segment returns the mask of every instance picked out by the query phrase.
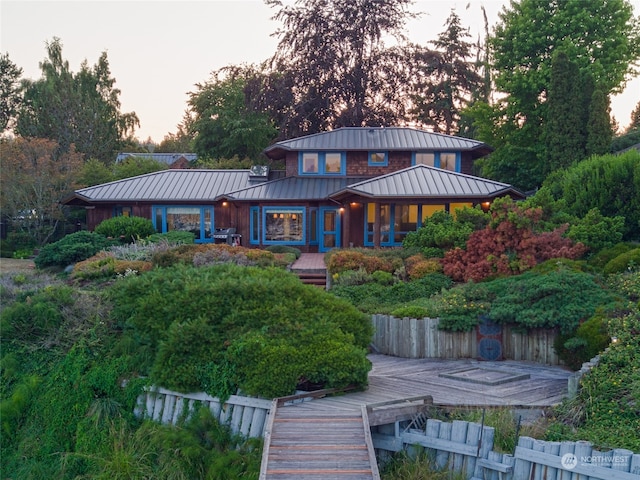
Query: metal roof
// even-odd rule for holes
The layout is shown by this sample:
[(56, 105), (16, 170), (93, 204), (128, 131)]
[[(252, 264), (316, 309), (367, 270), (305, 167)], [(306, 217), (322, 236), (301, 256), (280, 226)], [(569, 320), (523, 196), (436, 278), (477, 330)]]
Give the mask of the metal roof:
[(393, 151), (472, 151), (479, 156), (486, 155), (492, 151), (491, 147), (481, 142), (471, 139), (430, 132), (418, 129), (405, 127), (345, 127), (334, 130), (278, 142), (265, 149), (264, 153), (271, 158), (282, 158), (287, 151), (370, 151), (374, 150)]
[[(224, 170), (175, 169), (165, 170), (77, 190), (72, 198), (87, 202), (157, 201), (167, 202), (204, 201), (210, 201), (226, 192), (241, 189), (250, 185), (249, 170)], [(69, 199), (63, 203), (71, 203)]]
[(490, 197), (509, 192), (521, 196), (523, 195), (510, 185), (494, 181), (423, 165), (417, 165), (405, 169), (371, 179), (352, 184), (337, 192), (331, 197), (339, 197), (349, 193), (373, 198), (396, 197), (446, 197), (450, 198), (461, 197)]
[(197, 154), (191, 153), (160, 153), (128, 152), (122, 152), (117, 155), (116, 160), (116, 164), (132, 157), (149, 158), (159, 162), (170, 166), (181, 158), (183, 157), (189, 162), (197, 160)]
[(263, 183), (237, 191), (230, 191), (222, 197), (232, 200), (246, 201), (253, 200), (327, 200), (334, 192), (342, 190), (352, 184), (360, 182), (370, 177), (319, 177), (286, 177), (281, 179)]

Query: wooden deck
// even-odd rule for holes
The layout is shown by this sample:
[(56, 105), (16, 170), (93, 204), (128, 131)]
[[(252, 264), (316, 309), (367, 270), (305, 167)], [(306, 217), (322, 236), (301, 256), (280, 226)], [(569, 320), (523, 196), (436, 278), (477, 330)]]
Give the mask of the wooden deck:
[[(373, 354), (369, 356), (373, 366), (369, 376), (369, 385), (366, 391), (347, 393), (294, 403), (276, 399), (266, 429), (260, 480), (300, 479), (329, 480), (349, 480), (378, 479), (379, 475), (371, 442), (370, 425), (393, 423), (388, 414), (396, 418), (403, 405), (415, 411), (423, 407), (425, 403), (447, 406), (479, 406), (543, 407), (558, 404), (567, 393), (567, 384), (571, 372), (560, 367), (542, 365), (531, 362), (502, 361), (498, 362), (483, 362), (472, 360), (406, 359)], [(374, 406), (379, 410), (368, 415)]]

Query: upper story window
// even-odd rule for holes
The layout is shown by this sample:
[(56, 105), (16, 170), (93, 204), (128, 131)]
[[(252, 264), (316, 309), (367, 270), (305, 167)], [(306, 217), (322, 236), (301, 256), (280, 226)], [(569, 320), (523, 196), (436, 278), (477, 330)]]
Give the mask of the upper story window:
[(461, 172), (461, 167), (460, 152), (415, 152), (413, 155), (412, 164), (417, 165), (421, 164), (450, 171), (457, 172)]
[(301, 152), (299, 155), (299, 173), (302, 175), (344, 175), (346, 170), (345, 152)]
[(387, 152), (370, 152), (369, 155), (369, 163), (368, 161), (369, 166), (388, 166), (388, 156)]

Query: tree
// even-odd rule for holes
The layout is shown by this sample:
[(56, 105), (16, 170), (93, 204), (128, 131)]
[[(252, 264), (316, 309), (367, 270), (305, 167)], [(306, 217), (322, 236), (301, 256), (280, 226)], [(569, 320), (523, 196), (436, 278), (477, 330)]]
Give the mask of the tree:
[(78, 171), (82, 165), (82, 156), (71, 146), (68, 151), (62, 152), (54, 141), (34, 138), (17, 138), (13, 140), (3, 140), (0, 144), (0, 161), (2, 180), (2, 189), (0, 194), (2, 213), (7, 216), (14, 230), (25, 232), (39, 245), (44, 245), (56, 231), (59, 223), (65, 219), (63, 208), (60, 201), (77, 187), (75, 180)]
[(102, 53), (97, 64), (90, 68), (85, 59), (77, 75), (70, 71), (68, 61), (64, 60), (62, 54), (62, 44), (58, 38), (54, 38), (52, 42), (47, 44), (48, 58), (41, 62), (42, 78), (36, 81), (25, 81), (24, 101), (18, 113), (15, 131), (19, 136), (51, 139), (58, 143), (60, 149), (65, 152), (74, 144), (77, 151), (89, 157), (110, 160), (125, 142), (125, 138), (131, 133), (139, 122), (135, 113), (120, 113), (119, 90), (114, 88), (115, 80), (111, 76), (106, 52)]
[(593, 93), (589, 111), (589, 117), (587, 126), (586, 149), (587, 156), (596, 155), (602, 155), (610, 152), (613, 133), (610, 112), (610, 104), (609, 99), (601, 89), (596, 89)]
[(453, 135), (457, 129), (461, 110), (472, 100), (474, 93), (483, 88), (484, 80), (478, 72), (477, 65), (469, 59), (473, 57), (473, 45), (464, 39), (470, 37), (469, 30), (462, 27), (459, 17), (453, 9), (445, 24), (445, 31), (440, 33), (436, 41), (431, 42), (436, 48), (435, 52), (423, 51), (422, 59), (427, 61), (419, 62), (415, 67), (418, 71), (414, 76), (418, 79), (414, 86), (417, 91), (413, 98), (415, 105), (412, 111), (416, 120), (424, 125), (432, 127), (434, 131)]
[(285, 6), (278, 0), (267, 0), (268, 5), (280, 8), (273, 18), (282, 21), (284, 26), (275, 33), (280, 39), (276, 53), (271, 60), (271, 69), (282, 73), (281, 81), (290, 88), (292, 103), (283, 126), (289, 136), (298, 136), (342, 126), (359, 126), (393, 124), (404, 117), (404, 100), (401, 94), (405, 83), (403, 63), (405, 59), (401, 49), (385, 48), (384, 39), (394, 37), (402, 40), (402, 29), (406, 20), (413, 15), (406, 9), (412, 0), (380, 0), (373, 2), (366, 0), (341, 1), (333, 0), (312, 0)]
[(9, 58), (8, 52), (5, 54), (0, 54), (0, 133), (7, 129), (12, 119), (14, 119), (18, 108), (21, 102), (22, 95), (21, 93), (22, 89), (19, 80), (22, 73), (22, 69), (16, 66)]
[[(493, 138), (480, 138), (497, 148), (491, 160), (500, 163), (508, 162), (508, 156), (498, 151), (499, 145), (516, 146), (526, 151), (527, 155), (516, 158), (518, 168), (529, 168), (533, 174), (521, 188), (531, 188), (539, 185), (544, 175), (545, 148), (538, 147), (547, 118), (548, 98), (553, 52), (561, 50), (576, 63), (580, 71), (592, 75), (595, 87), (607, 94), (621, 90), (629, 76), (636, 73), (637, 60), (640, 55), (640, 29), (631, 5), (627, 0), (565, 0), (561, 2), (549, 2), (537, 0), (512, 1), (500, 14), (500, 19), (490, 40), (495, 72), (494, 79), (497, 90), (505, 94), (499, 103), (491, 106), (495, 111), (493, 117), (498, 119), (497, 133)], [(482, 122), (483, 118), (476, 118), (476, 122)], [(500, 168), (492, 168), (500, 173)]]
[(203, 84), (197, 84), (197, 91), (190, 93), (189, 105), (194, 118), (190, 126), (190, 133), (193, 137), (193, 149), (200, 157), (227, 158), (235, 157), (258, 159), (262, 151), (276, 137), (277, 132), (267, 113), (260, 111), (256, 105), (252, 105), (245, 92), (248, 82), (260, 74), (252, 67), (227, 67), (213, 73), (210, 81)]
[(583, 90), (580, 80), (580, 74), (577, 64), (569, 59), (565, 52), (559, 51), (553, 55), (551, 67), (551, 77), (548, 89), (548, 102), (547, 121), (545, 125), (545, 136), (547, 161), (544, 170), (547, 174), (558, 168), (565, 168), (578, 161), (583, 159), (585, 155), (585, 133), (583, 129), (586, 105), (583, 99)]

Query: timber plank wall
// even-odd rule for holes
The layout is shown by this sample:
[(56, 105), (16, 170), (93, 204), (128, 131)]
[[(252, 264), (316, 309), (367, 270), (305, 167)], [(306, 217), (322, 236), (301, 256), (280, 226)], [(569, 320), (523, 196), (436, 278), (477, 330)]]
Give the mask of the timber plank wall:
[[(375, 331), (372, 343), (378, 353), (404, 358), (434, 358), (449, 359), (478, 358), (478, 334), (476, 329), (469, 332), (451, 332), (438, 329), (439, 319), (425, 318), (420, 319), (410, 318), (398, 318), (386, 315), (371, 315), (371, 321)], [(537, 329), (525, 334), (514, 332), (512, 326), (504, 325), (501, 330), (502, 354), (504, 359), (523, 361), (531, 361), (547, 365), (558, 365), (562, 364), (553, 346), (557, 333), (553, 330)]]

